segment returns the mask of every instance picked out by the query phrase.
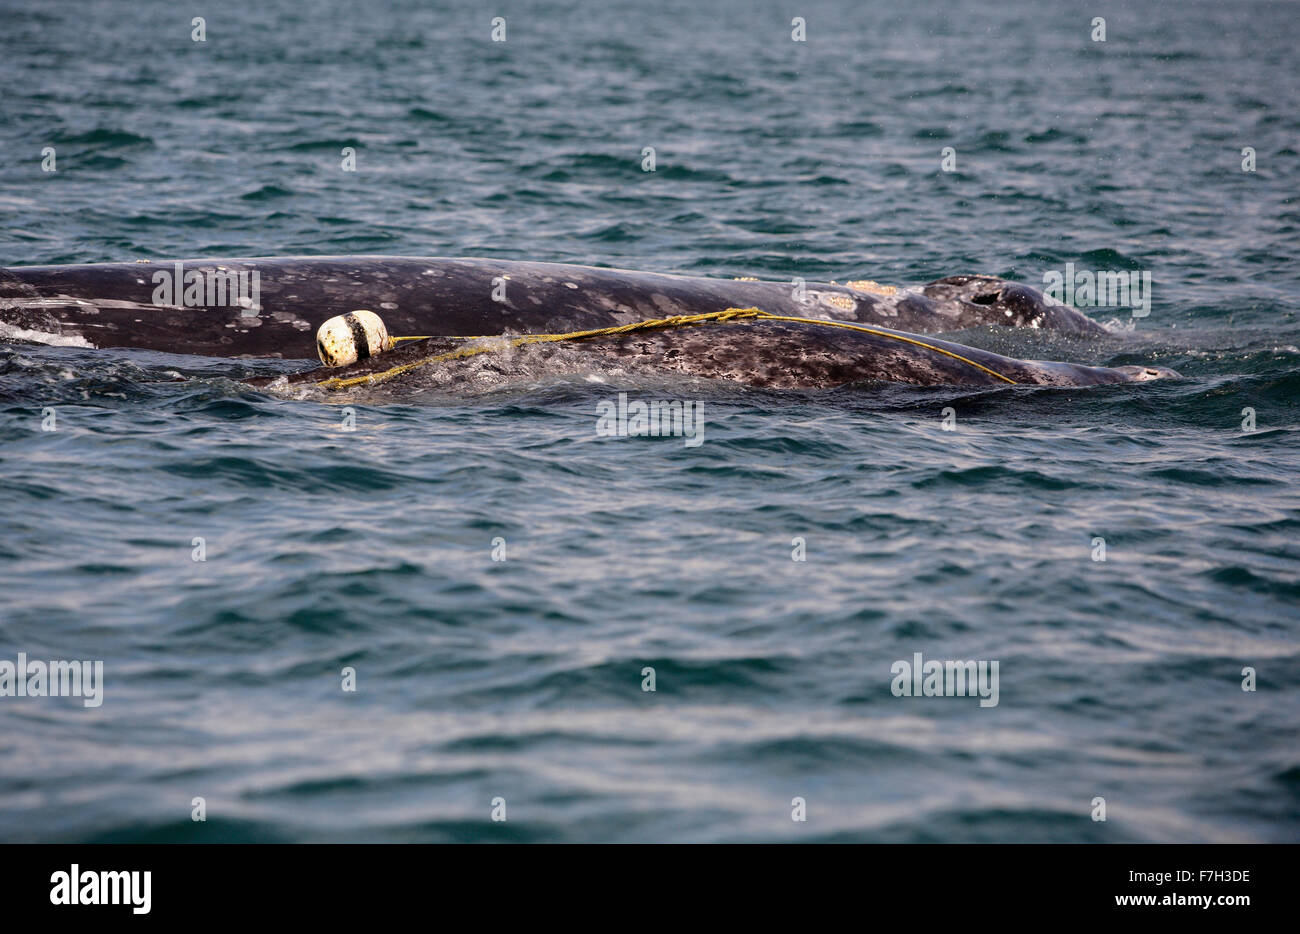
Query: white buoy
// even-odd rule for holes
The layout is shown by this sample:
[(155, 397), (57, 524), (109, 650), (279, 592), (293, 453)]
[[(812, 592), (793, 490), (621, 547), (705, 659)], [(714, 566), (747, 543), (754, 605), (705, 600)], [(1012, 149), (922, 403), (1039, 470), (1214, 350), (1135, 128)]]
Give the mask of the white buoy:
[(326, 367), (341, 367), (378, 355), (390, 349), (393, 345), (382, 319), (372, 311), (360, 309), (327, 320), (319, 328), (317, 334), (317, 346), (319, 357)]

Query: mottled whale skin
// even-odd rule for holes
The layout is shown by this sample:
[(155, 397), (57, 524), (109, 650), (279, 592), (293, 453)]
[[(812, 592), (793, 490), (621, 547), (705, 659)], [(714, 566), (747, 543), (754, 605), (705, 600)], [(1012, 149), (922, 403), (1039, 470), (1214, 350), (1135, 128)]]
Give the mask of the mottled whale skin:
[[(809, 323), (749, 319), (707, 323), (519, 347), (501, 347), (501, 341), (487, 341), (501, 350), (431, 363), (400, 375), (402, 382), (423, 388), (490, 387), (508, 378), (598, 369), (651, 374), (671, 372), (774, 389), (820, 388), (875, 381), (932, 386), (1008, 386), (995, 372), (1020, 385), (1072, 387), (1147, 381), (1179, 374), (1158, 366), (1095, 367), (1068, 363), (1025, 361), (935, 338), (872, 327), (876, 334)], [(393, 351), (346, 367), (313, 369), (286, 377), (251, 380), (259, 386), (309, 384), (332, 378), (346, 379), (376, 374), (398, 366), (475, 346), (446, 337), (403, 344)]]
[(42, 335), (99, 348), (129, 347), (203, 356), (316, 358), (315, 331), (325, 319), (364, 307), (381, 315), (393, 335), (471, 335), (548, 332), (607, 327), (645, 319), (755, 306), (774, 314), (826, 318), (919, 333), (934, 333), (993, 325), (1041, 328), (1077, 335), (1104, 335), (1107, 330), (1071, 307), (1051, 302), (1032, 288), (989, 276), (954, 276), (906, 291), (867, 284), (807, 283), (799, 301), (791, 281), (728, 280), (571, 265), (500, 260), (347, 256), (180, 261), (183, 273), (258, 273), (258, 307), (155, 305), (156, 273), (175, 274), (175, 261), (0, 268), (0, 323), (9, 335), (40, 340)]

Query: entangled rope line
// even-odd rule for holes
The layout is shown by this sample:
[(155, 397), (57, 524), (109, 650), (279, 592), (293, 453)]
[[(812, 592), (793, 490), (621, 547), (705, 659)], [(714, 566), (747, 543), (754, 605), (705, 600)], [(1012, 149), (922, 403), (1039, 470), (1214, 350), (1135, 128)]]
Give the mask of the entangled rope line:
[[(624, 325), (561, 333), (524, 335), (426, 357), (379, 372), (350, 378), (335, 377), (317, 382), (319, 387), (335, 390), (382, 383), (418, 368), (434, 363), (463, 358), (532, 344), (579, 340), (650, 330), (710, 323), (725, 323), (740, 320), (783, 321), (854, 330), (918, 346), (960, 361), (1015, 386), (1016, 381), (990, 368), (959, 354), (907, 336), (867, 326), (838, 321), (772, 314), (755, 308), (732, 308), (722, 311), (645, 320)], [(429, 339), (429, 336), (390, 337), (390, 348), (401, 341)], [(458, 340), (493, 340), (492, 336), (454, 337)]]

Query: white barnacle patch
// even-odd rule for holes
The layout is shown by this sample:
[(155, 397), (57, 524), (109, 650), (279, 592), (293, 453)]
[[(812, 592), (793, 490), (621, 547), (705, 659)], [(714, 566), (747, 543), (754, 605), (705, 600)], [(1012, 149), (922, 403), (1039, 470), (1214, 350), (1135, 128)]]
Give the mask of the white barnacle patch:
[(854, 312), (857, 307), (857, 302), (849, 296), (840, 293), (818, 292), (809, 291), (808, 295), (816, 300), (818, 304), (841, 311)]
[(883, 285), (873, 280), (864, 279), (845, 282), (845, 286), (856, 291), (871, 293), (884, 296), (891, 296), (897, 294), (899, 290), (896, 286)]
[(856, 307), (856, 301), (845, 295), (826, 293), (821, 294), (821, 301), (825, 304), (845, 310), (854, 310)]

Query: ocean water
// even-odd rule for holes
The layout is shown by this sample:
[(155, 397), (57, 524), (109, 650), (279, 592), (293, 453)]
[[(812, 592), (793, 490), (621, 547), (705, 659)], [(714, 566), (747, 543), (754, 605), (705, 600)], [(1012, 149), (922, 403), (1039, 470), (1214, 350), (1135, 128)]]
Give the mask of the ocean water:
[[(0, 696), (0, 841), (1295, 841), (1300, 835), (1300, 497), (1297, 493), (1300, 368), (1300, 4), (1192, 2), (687, 3), (225, 3), (198, 10), (145, 0), (69, 4), (0, 0), (0, 266), (191, 257), (361, 253), (498, 256), (711, 275), (917, 283), (959, 272), (990, 272), (1036, 285), (1064, 267), (1151, 272), (1150, 315), (1090, 308), (1116, 336), (1086, 343), (1002, 328), (946, 336), (1008, 354), (1102, 364), (1161, 363), (1184, 378), (1130, 387), (970, 390), (869, 385), (790, 394), (569, 370), (462, 393), (396, 388), (332, 400), (249, 391), (237, 378), (295, 366), (0, 342), (0, 658), (102, 660), (103, 701)], [(702, 406), (704, 439), (598, 437), (596, 406), (625, 390), (633, 398), (687, 398)], [(999, 698), (894, 696), (894, 664), (922, 659), (997, 661)], [(192, 16), (206, 15), (206, 42), (191, 41)], [(506, 17), (506, 42), (491, 42), (493, 15)]]

